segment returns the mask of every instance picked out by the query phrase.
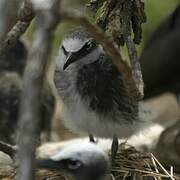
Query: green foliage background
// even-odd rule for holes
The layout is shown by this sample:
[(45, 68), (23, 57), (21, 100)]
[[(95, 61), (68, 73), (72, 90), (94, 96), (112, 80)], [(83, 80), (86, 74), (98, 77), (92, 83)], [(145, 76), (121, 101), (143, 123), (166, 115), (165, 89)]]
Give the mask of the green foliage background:
[(179, 3), (180, 5), (180, 0), (145, 0), (145, 10), (147, 17), (147, 22), (144, 26), (143, 31), (143, 41), (146, 40), (155, 27), (169, 14), (176, 8)]
[[(141, 45), (138, 47), (138, 51), (140, 52), (142, 48), (144, 43), (150, 35), (151, 33), (162, 20), (176, 8), (179, 3), (180, 5), (180, 0), (144, 0), (145, 4), (145, 10), (147, 17), (147, 21), (143, 26), (143, 37)], [(58, 28), (55, 34), (55, 36), (53, 44), (53, 51), (52, 56), (56, 55), (57, 53), (58, 48), (65, 33), (75, 25), (68, 23), (62, 23)], [(63, 7), (66, 8), (73, 8), (81, 10), (81, 12), (85, 12), (83, 13), (88, 16), (86, 11), (84, 11), (85, 3), (89, 1), (87, 0), (64, 0)], [(29, 42), (31, 42), (32, 37), (33, 25), (35, 23), (32, 23), (32, 25), (29, 29), (25, 35)]]

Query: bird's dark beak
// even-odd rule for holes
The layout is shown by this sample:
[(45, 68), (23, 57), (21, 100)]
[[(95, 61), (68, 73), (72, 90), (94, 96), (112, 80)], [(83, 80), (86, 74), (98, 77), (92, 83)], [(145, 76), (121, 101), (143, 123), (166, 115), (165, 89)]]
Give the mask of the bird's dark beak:
[(77, 58), (76, 57), (75, 53), (70, 52), (67, 54), (67, 58), (65, 63), (63, 67), (63, 71), (64, 70), (71, 64), (76, 61)]
[(64, 166), (61, 162), (57, 162), (50, 159), (40, 159), (36, 160), (36, 162), (37, 168), (41, 169), (56, 170), (64, 170)]

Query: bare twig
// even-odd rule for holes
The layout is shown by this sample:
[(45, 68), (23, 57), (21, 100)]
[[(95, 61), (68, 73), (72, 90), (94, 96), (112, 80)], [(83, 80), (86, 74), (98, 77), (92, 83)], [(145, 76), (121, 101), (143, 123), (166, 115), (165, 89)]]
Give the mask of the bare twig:
[(17, 147), (15, 146), (13, 146), (9, 144), (5, 143), (1, 141), (0, 142), (0, 151), (1, 151), (10, 156), (12, 160), (14, 160), (17, 149)]
[[(19, 132), (20, 130), (19, 138), (20, 136), (19, 142), (19, 146), (18, 157), (19, 162), (18, 180), (32, 180), (34, 177), (34, 164), (35, 156), (34, 158), (36, 143), (36, 139), (38, 138), (39, 130), (39, 126), (40, 120), (39, 116), (40, 110), (39, 112), (41, 94), (45, 72), (48, 60), (48, 56), (50, 52), (50, 46), (52, 38), (53, 32), (58, 22), (56, 13), (59, 11), (60, 0), (47, 0), (43, 3), (39, 4), (40, 5), (35, 4), (36, 9), (37, 21), (37, 28), (33, 40), (33, 44), (28, 58), (27, 65), (24, 76), (24, 90), (22, 94), (21, 104), (20, 109), (20, 119), (19, 121), (20, 125)], [(34, 0), (34, 3), (39, 2)]]
[(173, 176), (171, 176), (171, 175), (161, 164), (153, 154), (151, 154), (156, 163), (157, 163), (164, 172), (165, 174), (171, 178), (171, 180), (175, 180)]
[(137, 84), (136, 86), (136, 81), (133, 76), (131, 69), (125, 61), (123, 61), (118, 49), (109, 38), (107, 38), (102, 30), (90, 22), (87, 18), (80, 15), (75, 11), (71, 11), (70, 13), (66, 12), (62, 13), (61, 15), (62, 19), (67, 20), (71, 20), (69, 21), (75, 22), (81, 25), (100, 43), (111, 58), (113, 63), (117, 66), (118, 69), (121, 73), (123, 77), (127, 87), (130, 97), (132, 97), (132, 99), (138, 100), (142, 98), (143, 96), (142, 92), (140, 91), (139, 90)]
[(137, 53), (137, 51), (135, 47), (135, 44), (134, 44), (132, 39), (130, 35), (128, 35), (125, 39), (126, 44), (128, 51), (128, 52), (131, 62), (132, 73), (133, 77), (138, 89), (142, 96), (144, 96), (144, 85), (142, 77), (141, 69), (140, 64), (138, 60)]
[[(125, 0), (123, 8), (124, 6), (124, 8), (121, 13), (122, 13), (122, 23), (123, 29), (122, 27), (123, 38), (125, 43), (127, 47), (128, 52), (131, 63), (132, 74), (134, 78), (134, 80), (140, 93), (143, 95), (144, 87), (140, 65), (139, 61), (138, 60), (137, 51), (135, 45), (131, 36), (131, 19), (133, 19), (140, 18), (141, 16), (139, 12), (138, 15), (131, 17), (132, 16), (131, 14), (132, 8), (130, 2), (126, 1)], [(137, 36), (139, 37), (135, 39), (139, 39), (138, 43), (139, 41), (140, 43), (141, 36), (141, 32), (139, 32), (141, 30), (141, 26), (138, 22), (142, 22), (140, 20), (136, 20), (137, 22), (135, 23), (134, 24), (139, 26), (138, 28), (136, 27), (134, 27), (134, 31), (136, 29), (137, 32), (135, 33), (134, 34), (135, 38)], [(136, 10), (138, 13), (140, 8), (140, 4), (138, 9), (137, 7)], [(134, 2), (139, 2), (139, 0), (138, 0)], [(133, 5), (135, 4), (137, 3), (133, 3)]]
[(29, 26), (31, 22), (34, 17), (34, 15), (31, 5), (32, 7), (30, 0), (24, 0), (24, 2), (23, 6), (20, 11), (18, 19), (16, 23), (13, 27), (8, 33), (5, 37), (3, 41), (0, 45), (0, 55), (1, 57), (4, 53), (4, 52), (9, 50), (16, 42), (20, 37), (26, 30)]

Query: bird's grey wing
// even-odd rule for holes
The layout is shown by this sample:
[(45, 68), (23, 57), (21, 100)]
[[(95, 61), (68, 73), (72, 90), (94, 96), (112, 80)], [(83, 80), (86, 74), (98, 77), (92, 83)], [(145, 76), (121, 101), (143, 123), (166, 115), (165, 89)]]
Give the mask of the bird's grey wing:
[(114, 103), (121, 115), (123, 115), (125, 120), (131, 121), (132, 120), (137, 118), (138, 112), (138, 103), (130, 98), (127, 92), (127, 88), (124, 83), (124, 79), (123, 81), (122, 76), (115, 66), (113, 66), (112, 69), (117, 72), (115, 78), (114, 76), (111, 82), (112, 92), (112, 98)]

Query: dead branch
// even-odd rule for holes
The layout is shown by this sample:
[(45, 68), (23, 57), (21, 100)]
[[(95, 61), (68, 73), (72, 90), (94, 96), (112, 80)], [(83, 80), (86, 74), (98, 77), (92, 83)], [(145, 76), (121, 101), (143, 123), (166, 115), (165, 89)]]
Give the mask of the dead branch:
[(132, 71), (131, 69), (126, 62), (122, 60), (121, 53), (120, 55), (119, 50), (113, 43), (109, 38), (107, 38), (103, 31), (98, 27), (90, 22), (86, 17), (79, 15), (76, 11), (73, 11), (69, 12), (65, 12), (61, 14), (61, 18), (64, 20), (68, 20), (74, 22), (75, 22), (83, 26), (103, 47), (107, 53), (111, 58), (113, 63), (116, 65), (118, 69), (121, 73), (127, 86), (127, 87), (130, 97), (132, 97), (132, 99), (138, 100), (142, 98), (143, 96), (142, 88), (138, 89), (139, 87), (143, 87), (137, 83), (139, 83), (140, 82), (136, 82), (136, 78), (133, 77)]
[(34, 17), (34, 13), (32, 9), (32, 6), (30, 0), (24, 0), (24, 2), (19, 14), (16, 24), (13, 27), (8, 33), (5, 37), (3, 41), (0, 45), (0, 55), (1, 57), (4, 53), (4, 52), (9, 50), (16, 42), (26, 30), (29, 26), (31, 22)]
[(50, 44), (52, 39), (53, 32), (58, 22), (57, 19), (57, 15), (56, 15), (59, 10), (60, 0), (50, 0), (43, 3), (39, 4), (39, 1), (33, 0), (34, 5), (37, 19), (36, 30), (33, 38), (33, 42), (31, 50), (28, 58), (24, 76), (23, 80), (24, 84), (24, 89), (22, 94), (20, 110), (19, 125), (19, 142), (18, 161), (19, 165), (18, 174), (18, 180), (30, 180), (34, 179), (34, 164), (35, 156), (34, 158), (36, 144), (36, 140), (39, 134), (39, 130), (40, 116), (39, 118), (40, 110), (40, 101), (43, 83), (44, 78), (49, 55), (51, 48)]
[(127, 35), (125, 38), (126, 45), (128, 50), (128, 52), (131, 62), (132, 73), (134, 80), (136, 83), (138, 89), (141, 93), (141, 94), (144, 98), (144, 84), (143, 80), (142, 75), (140, 64), (138, 60), (137, 53), (135, 46), (131, 37), (129, 36), (131, 35)]

